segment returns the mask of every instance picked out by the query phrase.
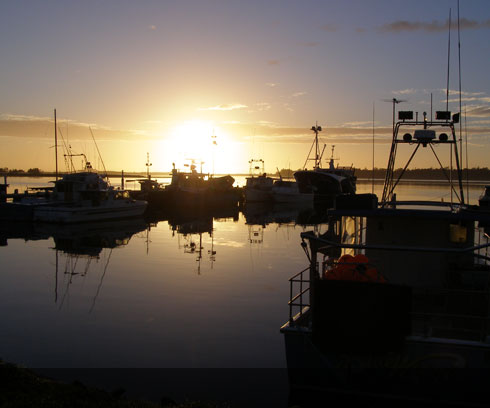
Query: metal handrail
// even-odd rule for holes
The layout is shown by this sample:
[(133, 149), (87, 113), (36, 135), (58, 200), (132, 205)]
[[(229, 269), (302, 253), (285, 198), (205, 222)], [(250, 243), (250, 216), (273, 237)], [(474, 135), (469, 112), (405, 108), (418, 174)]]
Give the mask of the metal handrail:
[[(311, 251), (317, 253), (327, 248), (357, 249), (362, 250), (370, 249), (400, 251), (409, 251), (431, 253), (456, 253), (454, 254), (473, 253), (473, 257), (485, 260), (487, 265), (490, 258), (487, 254), (481, 254), (482, 251), (486, 253), (490, 245), (490, 240), (484, 240), (476, 239), (476, 243), (469, 247), (460, 248), (426, 247), (402, 245), (391, 245), (375, 244), (371, 245), (361, 244), (350, 244), (337, 242), (316, 236), (311, 231), (301, 233), (302, 245), (307, 255), (310, 262), (310, 266), (297, 273), (289, 279), (290, 283), (290, 296), (288, 304), (289, 308), (289, 325), (292, 326), (299, 323), (306, 310), (306, 306), (311, 307), (311, 301), (310, 296), (306, 302), (303, 298), (306, 294), (311, 295), (310, 287), (313, 270), (311, 262), (317, 258), (308, 256), (306, 240), (311, 241), (309, 246)], [(490, 321), (489, 317), (479, 316), (451, 314), (425, 313), (411, 311), (412, 316), (417, 316), (421, 318), (431, 319), (440, 317), (457, 319), (468, 318), (474, 321), (480, 321), (485, 324)], [(293, 294), (294, 284), (299, 284), (299, 291)], [(299, 307), (299, 313), (293, 316), (293, 308)], [(304, 279), (304, 273), (308, 271), (309, 274), (308, 279)], [(465, 293), (481, 292), (469, 290)], [(318, 270), (318, 262), (314, 267)], [(303, 285), (308, 285), (304, 289)], [(450, 292), (450, 288), (445, 289)]]
[[(290, 299), (288, 303), (289, 307), (289, 324), (293, 327), (294, 323), (293, 307), (299, 307), (299, 318), (303, 315), (304, 308), (310, 306), (309, 302), (304, 304), (303, 300), (303, 296), (310, 290), (310, 286), (303, 288), (303, 283), (310, 283), (310, 279), (304, 279), (302, 275), (306, 272), (309, 272), (310, 268), (308, 267), (299, 272), (295, 275), (289, 279), (290, 285)], [(295, 283), (299, 283), (299, 292), (293, 296), (293, 286)], [(299, 299), (299, 303), (295, 302)]]
[(426, 252), (460, 253), (464, 253), (490, 247), (490, 242), (485, 244), (462, 248), (449, 248), (427, 247), (422, 247), (398, 245), (373, 245), (340, 243), (309, 235), (305, 236), (301, 233), (302, 238), (312, 239), (326, 244), (326, 246), (343, 248), (354, 249), (367, 249), (390, 250), (403, 251)]

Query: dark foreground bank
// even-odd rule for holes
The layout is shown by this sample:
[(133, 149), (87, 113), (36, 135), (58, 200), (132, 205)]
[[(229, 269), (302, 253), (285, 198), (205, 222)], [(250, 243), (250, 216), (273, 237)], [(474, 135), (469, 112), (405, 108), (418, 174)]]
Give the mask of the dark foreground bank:
[(110, 392), (93, 387), (87, 386), (81, 382), (64, 383), (38, 374), (31, 370), (0, 361), (0, 406), (5, 408), (12, 407), (26, 407), (30, 406), (41, 407), (87, 407), (144, 408), (164, 407), (197, 408), (208, 408), (227, 407), (232, 405), (198, 401), (175, 402), (171, 397), (162, 396), (158, 402), (129, 398), (125, 396), (125, 389), (117, 388)]

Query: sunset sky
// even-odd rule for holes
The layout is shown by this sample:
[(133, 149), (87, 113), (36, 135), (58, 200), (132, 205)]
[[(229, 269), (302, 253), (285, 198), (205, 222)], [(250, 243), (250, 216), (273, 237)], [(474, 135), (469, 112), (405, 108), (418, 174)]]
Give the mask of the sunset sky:
[[(204, 161), (203, 171), (221, 173), (247, 172), (249, 159), (264, 159), (266, 170), (302, 167), (314, 136), (310, 129), (316, 122), (323, 127), (321, 137), (329, 157), (332, 144), (340, 165), (372, 168), (373, 110), (374, 106), (375, 166), (386, 167), (392, 124), (392, 104), (383, 100), (396, 98), (405, 100), (398, 109), (430, 112), (431, 93), (433, 98), (433, 111), (445, 109), (448, 62), (448, 20), (450, 8), (452, 15), (450, 62), (450, 111), (457, 112), (459, 105), (457, 0), (229, 1), (184, 0), (174, 1), (3, 1), (0, 6), (0, 167), (51, 170), (55, 168), (53, 111), (56, 107), (60, 134), (73, 153), (85, 153), (96, 167), (100, 167), (90, 130), (92, 130), (106, 167), (111, 170), (144, 171), (148, 151), (153, 171), (170, 171), (173, 162), (181, 169), (186, 159)], [(470, 167), (490, 165), (490, 2), (486, 0), (460, 0), (461, 75), (462, 102), (466, 117)], [(438, 167), (437, 163), (424, 151), (413, 165), (417, 167)], [(64, 170), (62, 141), (60, 140), (59, 165)]]

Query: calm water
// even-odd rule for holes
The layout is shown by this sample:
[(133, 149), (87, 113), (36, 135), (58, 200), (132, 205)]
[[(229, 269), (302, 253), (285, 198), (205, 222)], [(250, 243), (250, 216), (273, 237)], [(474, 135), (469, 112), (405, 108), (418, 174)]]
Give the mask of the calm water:
[[(202, 217), (186, 214), (147, 221), (136, 220), (106, 225), (102, 224), (71, 227), (33, 225), (0, 226), (4, 244), (0, 248), (0, 320), (3, 326), (0, 341), (0, 358), (29, 367), (78, 367), (253, 368), (286, 368), (284, 341), (278, 329), (288, 319), (289, 277), (307, 266), (307, 259), (300, 245), (300, 232), (314, 228), (295, 224), (298, 213), (285, 209), (265, 213), (258, 210), (253, 215), (231, 212)], [(445, 187), (437, 185), (406, 184), (397, 189), (399, 199), (450, 199)], [(10, 178), (11, 189), (47, 184), (45, 179)], [(470, 202), (475, 203), (482, 190), (481, 186), (470, 188)], [(371, 192), (371, 184), (358, 183), (358, 192)], [(376, 191), (379, 195), (382, 185), (376, 185)]]

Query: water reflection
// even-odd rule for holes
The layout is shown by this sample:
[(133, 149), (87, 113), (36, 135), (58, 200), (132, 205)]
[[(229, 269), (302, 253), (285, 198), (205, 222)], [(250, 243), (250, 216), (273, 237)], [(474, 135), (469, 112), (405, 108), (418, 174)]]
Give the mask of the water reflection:
[[(132, 236), (147, 229), (147, 223), (141, 218), (134, 218), (125, 220), (101, 222), (94, 222), (66, 225), (36, 223), (0, 222), (0, 241), (3, 246), (7, 246), (10, 239), (22, 239), (27, 242), (32, 241), (53, 239), (54, 246), (49, 248), (55, 252), (54, 273), (54, 303), (58, 305), (59, 310), (63, 308), (70, 296), (70, 289), (77, 279), (84, 281), (88, 274), (97, 272), (99, 266), (101, 269), (99, 281), (93, 294), (89, 312), (92, 312), (100, 293), (109, 265), (113, 249), (128, 245)], [(108, 254), (104, 256), (103, 252), (108, 250)]]
[(203, 256), (203, 252), (204, 248), (203, 243), (203, 234), (207, 234), (211, 239), (211, 248), (208, 252), (210, 256), (211, 268), (215, 260), (216, 252), (214, 249), (213, 228), (213, 215), (206, 215), (199, 218), (170, 219), (168, 222), (174, 237), (177, 232), (179, 250), (180, 249), (185, 253), (195, 256), (197, 268), (197, 274), (201, 274), (201, 263)]
[[(239, 210), (237, 206), (222, 206), (224, 207), (197, 211), (177, 210), (161, 212), (157, 211), (150, 212), (146, 217), (149, 224), (155, 227), (160, 223), (166, 222), (172, 234), (172, 238), (177, 237), (177, 244), (180, 251), (185, 254), (195, 255), (197, 274), (201, 274), (201, 263), (206, 254), (212, 269), (216, 258), (217, 252), (214, 245), (214, 220), (223, 221), (238, 222)], [(211, 241), (208, 250), (204, 245), (203, 237), (210, 237)]]
[(265, 203), (259, 202), (257, 203), (245, 203), (242, 211), (246, 220), (246, 224), (251, 225), (261, 225), (264, 227), (270, 224), (279, 224), (277, 225), (289, 224), (305, 226), (310, 225), (315, 225), (327, 222), (327, 215), (326, 211), (329, 207), (329, 203), (316, 203), (314, 207), (313, 204), (306, 203), (306, 205), (302, 203)]

